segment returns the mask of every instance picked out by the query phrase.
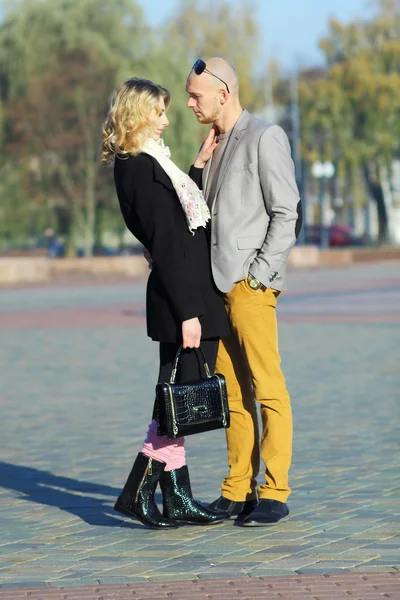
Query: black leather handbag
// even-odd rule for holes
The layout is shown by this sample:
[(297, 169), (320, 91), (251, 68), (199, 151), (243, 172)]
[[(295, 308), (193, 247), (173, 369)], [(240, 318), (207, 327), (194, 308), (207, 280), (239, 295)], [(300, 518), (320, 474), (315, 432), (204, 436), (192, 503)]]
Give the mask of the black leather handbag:
[(156, 395), (153, 418), (158, 422), (158, 435), (165, 436), (171, 439), (217, 429), (229, 427), (230, 419), (228, 406), (226, 382), (225, 377), (220, 374), (211, 374), (203, 351), (199, 349), (203, 359), (206, 378), (184, 383), (175, 383), (178, 364), (182, 349), (180, 345), (176, 355), (171, 376), (169, 383), (158, 383), (156, 387)]

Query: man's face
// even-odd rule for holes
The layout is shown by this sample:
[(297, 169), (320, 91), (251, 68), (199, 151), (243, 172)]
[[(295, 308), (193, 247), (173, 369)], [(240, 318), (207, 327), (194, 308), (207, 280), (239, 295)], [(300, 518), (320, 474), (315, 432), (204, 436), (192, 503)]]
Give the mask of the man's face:
[(211, 84), (207, 77), (191, 73), (187, 79), (186, 90), (189, 95), (189, 99), (187, 103), (187, 107), (192, 109), (198, 121), (203, 124), (210, 124), (215, 122), (220, 115), (221, 107), (219, 100), (219, 92), (217, 88)]

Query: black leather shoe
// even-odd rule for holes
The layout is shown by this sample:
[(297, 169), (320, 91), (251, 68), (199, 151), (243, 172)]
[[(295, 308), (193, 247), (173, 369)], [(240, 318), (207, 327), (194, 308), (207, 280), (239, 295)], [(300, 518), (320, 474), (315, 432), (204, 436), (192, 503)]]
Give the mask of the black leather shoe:
[(225, 512), (225, 519), (236, 519), (237, 521), (241, 521), (255, 509), (257, 505), (257, 500), (253, 500), (240, 502), (236, 501), (232, 501), (222, 496), (207, 506), (209, 508), (215, 510), (221, 510)]
[(177, 523), (161, 515), (154, 498), (154, 494), (160, 477), (164, 470), (166, 464), (147, 457), (143, 454), (139, 453), (135, 461), (127, 481), (114, 507), (116, 511), (128, 517), (137, 519), (150, 528), (155, 529), (178, 528)]
[(270, 526), (289, 516), (289, 510), (287, 504), (279, 501), (268, 499), (261, 499), (254, 510), (243, 520), (242, 525), (251, 527), (262, 526)]
[(220, 511), (215, 511), (203, 506), (194, 499), (192, 495), (188, 469), (186, 465), (180, 468), (170, 471), (164, 471), (160, 479), (160, 484), (163, 495), (163, 513), (166, 518), (174, 520), (180, 524), (203, 525), (210, 525), (222, 523), (226, 514)]

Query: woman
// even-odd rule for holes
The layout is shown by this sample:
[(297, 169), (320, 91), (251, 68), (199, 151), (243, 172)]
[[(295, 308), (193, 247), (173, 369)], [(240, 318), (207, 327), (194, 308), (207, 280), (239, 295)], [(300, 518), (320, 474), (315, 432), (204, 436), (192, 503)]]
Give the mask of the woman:
[[(190, 349), (202, 347), (210, 367), (214, 370), (219, 337), (230, 334), (223, 301), (213, 282), (210, 262), (209, 243), (206, 228), (210, 215), (202, 193), (189, 176), (182, 172), (170, 159), (170, 155), (161, 138), (163, 130), (169, 123), (166, 112), (170, 102), (170, 94), (166, 89), (148, 80), (133, 78), (120, 85), (112, 96), (108, 115), (103, 127), (102, 162), (107, 165), (114, 160), (114, 178), (122, 215), (128, 228), (149, 252), (152, 258), (152, 268), (147, 287), (147, 328), (149, 337), (159, 342), (160, 358), (159, 381), (169, 381), (176, 352), (181, 343), (186, 350), (179, 363), (178, 379), (182, 382), (198, 379), (200, 375), (197, 353)], [(208, 525), (222, 522), (225, 514), (201, 506), (192, 498), (188, 469), (186, 464), (183, 438), (172, 440), (157, 435), (157, 424), (154, 419), (149, 425), (147, 437), (115, 506), (116, 510), (153, 528), (177, 527), (181, 523)], [(216, 144), (212, 130), (194, 165), (201, 169), (210, 157)], [(163, 496), (163, 516), (159, 511), (154, 499), (154, 493), (159, 481)]]

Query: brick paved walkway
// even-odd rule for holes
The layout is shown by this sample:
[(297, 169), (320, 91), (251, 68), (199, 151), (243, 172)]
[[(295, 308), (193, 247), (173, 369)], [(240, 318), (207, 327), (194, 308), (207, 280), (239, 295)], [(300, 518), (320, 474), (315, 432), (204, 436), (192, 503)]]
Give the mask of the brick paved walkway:
[(258, 600), (262, 599), (283, 600), (376, 600), (388, 599), (398, 600), (400, 588), (400, 573), (380, 574), (344, 574), (310, 575), (287, 577), (268, 577), (237, 579), (202, 579), (164, 583), (137, 583), (110, 585), (63, 587), (48, 586), (47, 588), (25, 590), (9, 588), (0, 592), (0, 600), (63, 600), (213, 600), (232, 600), (236, 598), (242, 600)]
[[(143, 439), (151, 408), (156, 371), (157, 346), (146, 338), (143, 321), (144, 282), (49, 287), (0, 291), (1, 430), (0, 445), (0, 598), (28, 597), (15, 588), (32, 589), (31, 598), (128, 598), (203, 598), (322, 598), (399, 598), (400, 533), (399, 406), (400, 371), (399, 364), (400, 264), (390, 263), (342, 270), (293, 272), (290, 277), (290, 289), (279, 302), (281, 355), (293, 401), (295, 432), (290, 520), (271, 529), (242, 529), (229, 522), (209, 529), (185, 527), (173, 532), (154, 532), (119, 517), (111, 508)], [(187, 439), (188, 458), (195, 495), (206, 502), (219, 496), (219, 484), (226, 471), (225, 441), (221, 431)]]

